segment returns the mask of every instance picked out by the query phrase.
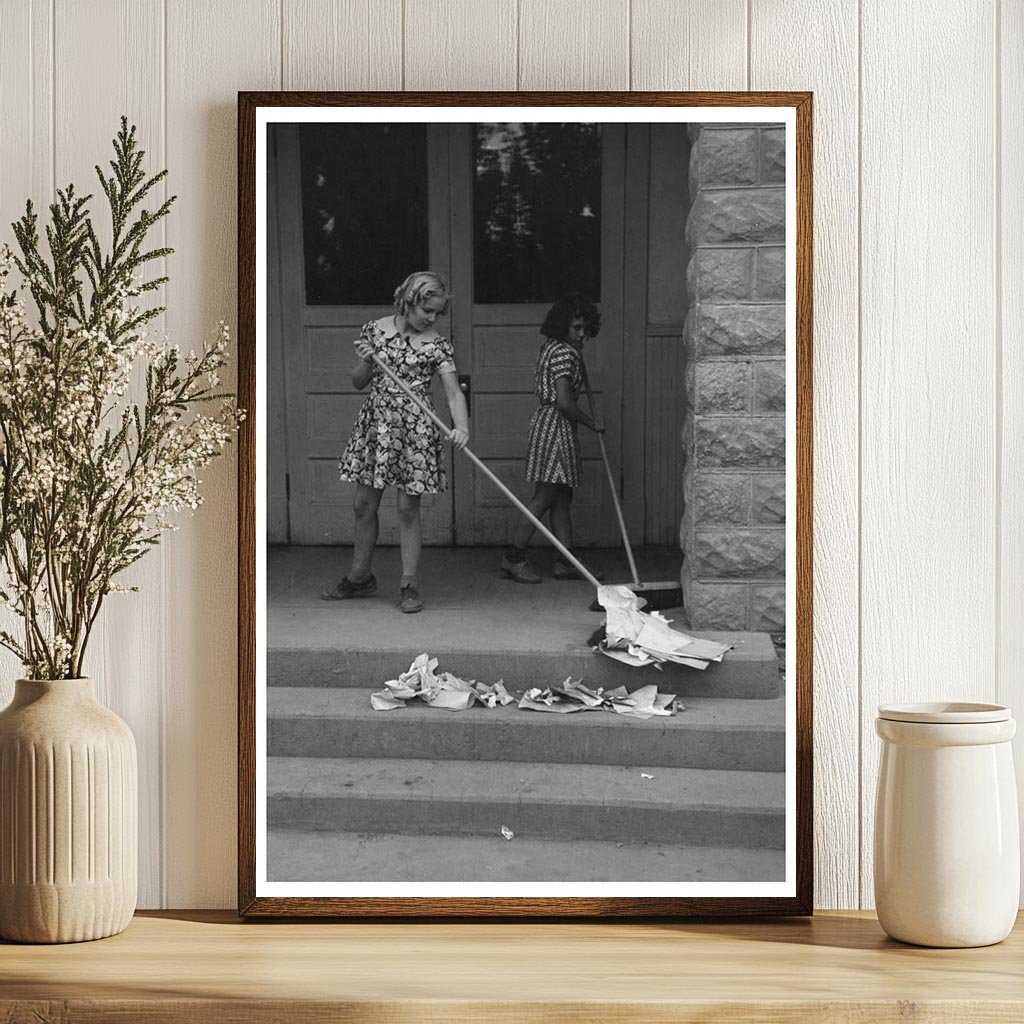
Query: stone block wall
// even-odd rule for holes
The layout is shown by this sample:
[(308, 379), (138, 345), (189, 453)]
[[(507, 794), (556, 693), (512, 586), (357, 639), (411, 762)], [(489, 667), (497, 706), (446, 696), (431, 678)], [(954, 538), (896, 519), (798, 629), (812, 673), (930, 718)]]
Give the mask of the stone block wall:
[(782, 632), (785, 628), (785, 130), (778, 126), (700, 125), (691, 127), (690, 189), (692, 204), (687, 224), (687, 239), (691, 255), (686, 276), (689, 304), (685, 334), (688, 402), (684, 424), (684, 511), (680, 539), (684, 554), (682, 585), (691, 628)]

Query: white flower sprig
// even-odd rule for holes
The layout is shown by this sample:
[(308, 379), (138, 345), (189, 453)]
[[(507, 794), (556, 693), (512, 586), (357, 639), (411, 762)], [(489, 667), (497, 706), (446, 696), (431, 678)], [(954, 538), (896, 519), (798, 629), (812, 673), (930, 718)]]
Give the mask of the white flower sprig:
[[(219, 391), (219, 372), (228, 360), (229, 329), (222, 322), (214, 340), (184, 357), (175, 345), (150, 339), (145, 328), (163, 309), (142, 309), (138, 298), (167, 279), (144, 280), (144, 263), (168, 255), (171, 249), (143, 250), (146, 232), (169, 210), (173, 197), (152, 212), (136, 207), (165, 172), (146, 178), (132, 128), (122, 119), (109, 178), (96, 168), (110, 207), (113, 235), (110, 249), (101, 248), (85, 205), (71, 187), (57, 195), (45, 233), (50, 258), (43, 257), (32, 205), (14, 226), (21, 254), (0, 246), (0, 561), (3, 571), (0, 596), (21, 618), (20, 637), (0, 630), (0, 644), (18, 655), (31, 679), (80, 677), (89, 638), (105, 595), (125, 590), (114, 578), (158, 542), (161, 531), (175, 529), (174, 513), (195, 510), (201, 502), (198, 472), (223, 451), (243, 417), (230, 394)], [(134, 402), (127, 396), (144, 367), (145, 401)], [(26, 289), (35, 301), (35, 315), (30, 318), (24, 297)]]

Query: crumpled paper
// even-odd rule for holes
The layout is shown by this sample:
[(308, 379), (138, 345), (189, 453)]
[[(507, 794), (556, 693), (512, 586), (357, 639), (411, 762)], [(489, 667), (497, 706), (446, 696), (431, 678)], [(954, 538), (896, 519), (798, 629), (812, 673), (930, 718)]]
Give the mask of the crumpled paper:
[(520, 709), (562, 714), (594, 710), (609, 711), (626, 716), (644, 719), (656, 716), (670, 716), (684, 707), (674, 694), (660, 693), (656, 685), (648, 685), (630, 693), (623, 685), (610, 690), (599, 689), (593, 690), (583, 685), (581, 681), (567, 679), (561, 686), (529, 689), (519, 702)]
[(594, 649), (630, 667), (659, 666), (667, 661), (703, 670), (713, 661), (720, 662), (733, 645), (693, 637), (672, 628), (669, 620), (656, 611), (648, 613), (641, 610), (641, 599), (626, 586), (599, 586), (597, 600), (606, 611), (605, 636)]
[(394, 680), (385, 681), (384, 689), (371, 695), (372, 710), (390, 710), (406, 707), (409, 700), (418, 699), (429, 706), (455, 711), (465, 710), (478, 702), (488, 707), (513, 703), (514, 699), (506, 690), (502, 681), (492, 684), (462, 679), (449, 672), (437, 673), (438, 660), (423, 652), (414, 660), (407, 671)]
[(385, 682), (384, 689), (371, 694), (371, 707), (379, 712), (406, 707), (411, 700), (418, 700), (429, 706), (454, 711), (465, 710), (477, 703), (489, 708), (517, 703), (519, 709), (561, 714), (585, 711), (604, 711), (641, 719), (674, 714), (684, 707), (673, 694), (660, 693), (655, 685), (648, 685), (629, 693), (623, 685), (609, 690), (602, 688), (593, 689), (569, 677), (561, 685), (529, 688), (518, 701), (507, 690), (502, 680), (492, 684), (462, 679), (450, 672), (437, 672), (438, 660), (423, 652), (398, 678)]

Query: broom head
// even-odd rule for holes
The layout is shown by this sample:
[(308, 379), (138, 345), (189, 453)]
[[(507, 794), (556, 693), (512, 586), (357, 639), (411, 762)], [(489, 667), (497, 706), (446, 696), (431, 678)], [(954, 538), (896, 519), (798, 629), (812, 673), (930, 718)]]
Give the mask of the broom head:
[[(642, 600), (640, 607), (649, 611), (662, 610), (681, 607), (683, 603), (682, 589), (679, 583), (671, 581), (656, 582), (633, 584), (622, 584), (618, 585), (628, 588)], [(592, 611), (599, 612), (604, 610), (595, 598), (588, 608)]]

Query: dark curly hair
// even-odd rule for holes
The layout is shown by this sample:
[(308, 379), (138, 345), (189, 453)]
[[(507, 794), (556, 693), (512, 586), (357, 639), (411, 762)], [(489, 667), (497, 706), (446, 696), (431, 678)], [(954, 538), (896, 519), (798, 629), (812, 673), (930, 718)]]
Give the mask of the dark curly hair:
[(584, 326), (587, 336), (593, 338), (598, 334), (600, 327), (600, 314), (593, 303), (588, 300), (580, 293), (570, 293), (557, 300), (550, 308), (540, 329), (540, 333), (545, 337), (563, 341), (567, 339), (570, 325), (573, 319), (580, 317), (584, 320)]

